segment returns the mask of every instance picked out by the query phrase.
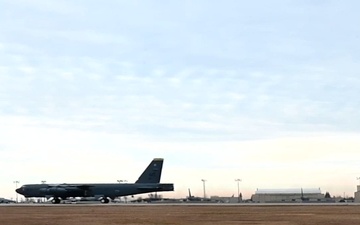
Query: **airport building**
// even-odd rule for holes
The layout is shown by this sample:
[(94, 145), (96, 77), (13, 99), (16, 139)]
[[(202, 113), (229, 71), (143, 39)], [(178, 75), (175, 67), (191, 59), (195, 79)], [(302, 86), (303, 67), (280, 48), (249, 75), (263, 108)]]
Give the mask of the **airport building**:
[(256, 194), (253, 194), (251, 198), (252, 202), (259, 203), (280, 203), (301, 202), (305, 202), (303, 201), (312, 202), (326, 202), (325, 195), (321, 193), (321, 192), (320, 188), (316, 188), (306, 189), (299, 188), (295, 189), (257, 189), (255, 193)]
[(354, 194), (354, 202), (359, 203), (360, 203), (360, 185), (357, 185), (357, 190)]

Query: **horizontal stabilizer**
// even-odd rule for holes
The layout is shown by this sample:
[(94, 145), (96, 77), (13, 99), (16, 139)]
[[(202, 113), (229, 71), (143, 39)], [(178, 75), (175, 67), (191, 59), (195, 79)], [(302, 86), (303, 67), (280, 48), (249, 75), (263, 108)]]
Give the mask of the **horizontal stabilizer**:
[(142, 190), (150, 190), (158, 188), (159, 187), (153, 186), (141, 186), (137, 187), (137, 189)]
[(142, 190), (157, 191), (173, 191), (174, 189), (174, 185), (172, 184), (156, 184), (150, 185), (151, 184), (147, 185), (142, 185), (137, 187), (138, 190)]

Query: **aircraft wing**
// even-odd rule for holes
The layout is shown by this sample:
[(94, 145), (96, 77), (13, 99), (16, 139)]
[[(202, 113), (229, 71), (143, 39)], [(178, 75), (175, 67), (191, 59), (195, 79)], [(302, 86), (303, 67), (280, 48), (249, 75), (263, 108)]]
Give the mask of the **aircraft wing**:
[(93, 185), (85, 184), (69, 184), (63, 183), (65, 184), (49, 185), (47, 186), (51, 188), (53, 187), (64, 188), (78, 188), (84, 190), (86, 190), (92, 187), (93, 187)]

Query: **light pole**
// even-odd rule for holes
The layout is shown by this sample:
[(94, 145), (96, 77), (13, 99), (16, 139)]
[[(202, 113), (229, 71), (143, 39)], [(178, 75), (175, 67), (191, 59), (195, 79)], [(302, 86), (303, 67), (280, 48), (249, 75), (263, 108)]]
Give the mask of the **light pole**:
[[(124, 183), (128, 181), (126, 180), (117, 180), (118, 184), (119, 183), (125, 182)], [(126, 197), (127, 196), (124, 196), (125, 204), (127, 202)], [(121, 202), (121, 197), (119, 197), (119, 201)]]
[(237, 189), (238, 203), (240, 202), (240, 196), (239, 183), (243, 180), (239, 179), (235, 179), (235, 180), (237, 183)]
[[(17, 190), (18, 184), (21, 182), (17, 181), (13, 181), (13, 184), (14, 182)], [(18, 204), (18, 194), (16, 191), (16, 201)]]
[[(45, 202), (46, 202), (46, 197), (42, 198), (41, 197), (40, 201)], [(41, 183), (44, 184), (46, 183), (46, 180), (42, 180)]]
[(203, 183), (203, 190), (204, 200), (206, 197), (206, 193), (205, 186), (205, 182), (208, 180), (202, 179), (201, 180)]

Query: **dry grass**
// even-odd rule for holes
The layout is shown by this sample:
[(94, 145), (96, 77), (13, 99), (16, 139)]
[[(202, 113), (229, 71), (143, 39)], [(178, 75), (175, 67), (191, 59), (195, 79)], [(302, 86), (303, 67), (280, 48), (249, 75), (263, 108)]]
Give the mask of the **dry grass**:
[(230, 225), (236, 224), (259, 225), (327, 225), (360, 224), (360, 206), (355, 205), (343, 206), (334, 205), (322, 206), (269, 206), (205, 205), (146, 205), (142, 206), (124, 205), (102, 205), (98, 206), (86, 205), (58, 205), (56, 206), (10, 206), (0, 207), (0, 225), (98, 225), (112, 225), (116, 224), (135, 225), (181, 225), (179, 224), (188, 225), (211, 225), (215, 224)]

